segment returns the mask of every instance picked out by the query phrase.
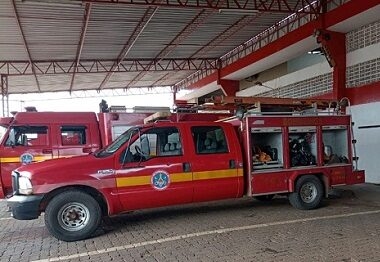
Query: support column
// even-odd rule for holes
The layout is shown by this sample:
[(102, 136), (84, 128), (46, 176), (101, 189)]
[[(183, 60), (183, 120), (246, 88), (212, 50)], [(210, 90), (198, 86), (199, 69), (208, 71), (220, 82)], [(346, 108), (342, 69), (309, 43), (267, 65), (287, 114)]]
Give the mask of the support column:
[[(9, 114), (9, 107), (8, 90), (8, 76), (6, 75), (1, 75), (1, 86), (2, 104), (2, 115), (3, 117), (8, 116)], [(5, 105), (7, 108), (7, 115), (5, 113)], [(6, 102), (6, 106), (5, 104)]]
[(329, 64), (333, 69), (333, 82), (332, 99), (340, 99), (345, 96), (346, 80), (346, 43), (345, 34), (326, 30), (321, 30), (316, 30), (317, 41), (321, 46), (324, 52), (326, 58)]
[(219, 84), (225, 96), (236, 96), (236, 92), (239, 91), (239, 81), (235, 80), (231, 80), (219, 79), (217, 83)]
[(176, 105), (177, 95), (177, 87), (173, 86), (175, 87), (172, 87), (173, 95), (173, 105)]

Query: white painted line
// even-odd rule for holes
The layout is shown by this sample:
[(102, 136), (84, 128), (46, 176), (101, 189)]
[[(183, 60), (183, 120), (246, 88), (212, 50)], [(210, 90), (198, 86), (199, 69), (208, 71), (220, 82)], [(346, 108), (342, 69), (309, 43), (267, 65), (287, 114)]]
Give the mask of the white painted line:
[(5, 218), (0, 218), (0, 221), (5, 220), (9, 220), (14, 218), (10, 217), (7, 217)]
[(192, 233), (154, 240), (136, 243), (120, 246), (97, 250), (81, 253), (38, 260), (30, 261), (33, 262), (43, 262), (60, 261), (98, 255), (103, 254), (131, 249), (139, 247), (169, 242), (208, 235), (228, 233), (238, 231), (256, 229), (266, 227), (299, 223), (303, 222), (323, 220), (342, 218), (364, 215), (376, 214), (380, 213), (380, 210), (376, 210), (372, 211), (367, 211), (361, 212), (327, 216), (316, 217), (300, 219), (284, 221), (273, 222), (260, 224), (250, 225), (238, 227), (219, 229), (215, 230)]

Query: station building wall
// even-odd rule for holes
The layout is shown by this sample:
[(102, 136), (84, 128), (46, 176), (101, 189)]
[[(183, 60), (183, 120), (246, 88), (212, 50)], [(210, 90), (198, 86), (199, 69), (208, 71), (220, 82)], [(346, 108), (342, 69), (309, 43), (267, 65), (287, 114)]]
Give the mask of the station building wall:
[[(346, 89), (358, 88), (357, 97), (364, 96), (372, 98), (367, 100), (359, 99), (353, 99), (350, 109), (354, 124), (353, 128), (355, 137), (358, 141), (356, 145), (357, 156), (359, 156), (358, 167), (366, 170), (366, 182), (373, 183), (380, 183), (380, 161), (377, 159), (380, 154), (380, 20), (364, 26), (346, 34), (347, 69), (346, 74)], [(326, 60), (320, 57), (313, 59), (310, 56), (306, 58), (304, 53), (304, 57), (297, 58), (292, 61), (288, 62), (288, 73), (263, 83), (262, 86), (271, 87), (263, 92), (263, 88), (257, 88), (257, 86), (248, 87), (236, 93), (237, 96), (265, 96), (298, 98), (299, 97), (311, 97), (322, 96), (332, 92), (333, 79), (332, 74), (332, 69)]]

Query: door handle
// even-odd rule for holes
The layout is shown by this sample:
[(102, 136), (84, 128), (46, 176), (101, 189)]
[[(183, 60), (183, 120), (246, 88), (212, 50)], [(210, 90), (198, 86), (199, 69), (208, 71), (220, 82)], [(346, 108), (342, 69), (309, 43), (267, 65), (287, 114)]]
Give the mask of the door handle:
[(42, 149), (42, 153), (45, 154), (52, 154), (52, 149)]
[(236, 164), (235, 160), (231, 159), (230, 161), (229, 159), (229, 168), (231, 169), (235, 169), (236, 168)]
[(84, 147), (82, 150), (83, 153), (91, 153), (92, 152), (92, 148), (90, 147)]
[(190, 163), (186, 162), (184, 163), (183, 164), (183, 171), (186, 172), (190, 172), (191, 171), (191, 167)]

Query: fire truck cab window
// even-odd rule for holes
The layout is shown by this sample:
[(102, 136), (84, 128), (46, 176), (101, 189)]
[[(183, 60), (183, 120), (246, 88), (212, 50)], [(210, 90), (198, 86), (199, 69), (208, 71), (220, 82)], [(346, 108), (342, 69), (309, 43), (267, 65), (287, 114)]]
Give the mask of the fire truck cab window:
[(195, 149), (197, 154), (208, 154), (223, 153), (227, 153), (228, 151), (227, 145), (224, 132), (222, 128), (218, 126), (201, 126), (197, 127), (192, 127), (191, 129), (194, 142)]
[(182, 155), (182, 149), (180, 137), (178, 129), (173, 127), (164, 127), (162, 128), (152, 128), (145, 132), (141, 133), (139, 138), (135, 140), (123, 155), (121, 156), (125, 159), (120, 159), (122, 163), (125, 162), (135, 162), (146, 161), (151, 158), (155, 157), (170, 156), (177, 156)]
[(48, 127), (46, 126), (16, 126), (11, 129), (8, 138), (6, 142), (6, 146), (45, 146), (49, 145), (49, 141), (47, 133)]
[(62, 145), (66, 146), (67, 145), (85, 145), (86, 143), (86, 127), (84, 126), (62, 126), (61, 129), (61, 137)]

